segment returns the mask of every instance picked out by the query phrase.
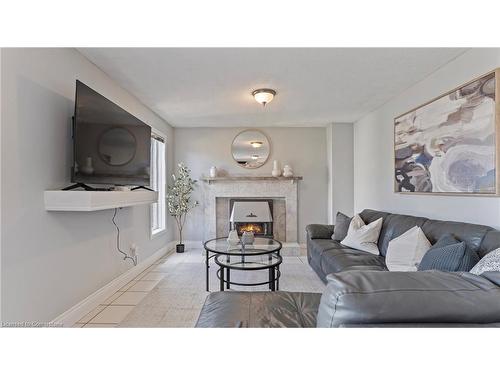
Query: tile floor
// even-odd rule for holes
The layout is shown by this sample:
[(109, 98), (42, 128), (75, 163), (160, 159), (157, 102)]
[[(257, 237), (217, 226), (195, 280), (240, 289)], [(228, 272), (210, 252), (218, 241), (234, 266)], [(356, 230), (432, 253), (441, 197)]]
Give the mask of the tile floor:
[[(193, 327), (195, 324), (205, 299), (208, 294), (205, 290), (205, 280), (204, 249), (188, 249), (182, 254), (172, 253), (162, 258), (156, 262), (87, 315), (78, 320), (74, 327)], [(280, 290), (315, 292), (320, 292), (324, 291), (324, 285), (308, 264), (305, 256), (285, 256), (281, 267)], [(250, 282), (265, 280), (267, 276), (266, 271), (231, 273), (232, 280)], [(215, 274), (217, 267), (212, 264), (210, 271), (210, 291), (217, 291), (219, 287), (219, 282)], [(265, 286), (257, 287), (240, 287), (234, 286), (233, 290), (268, 290)]]

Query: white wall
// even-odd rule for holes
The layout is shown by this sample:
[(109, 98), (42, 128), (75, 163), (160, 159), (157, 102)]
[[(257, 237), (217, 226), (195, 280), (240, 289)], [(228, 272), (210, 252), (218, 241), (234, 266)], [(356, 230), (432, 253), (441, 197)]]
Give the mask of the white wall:
[[(260, 129), (270, 138), (271, 146), (271, 154), (267, 163), (260, 168), (252, 170), (245, 169), (237, 165), (231, 154), (231, 145), (234, 138), (244, 128), (175, 128), (175, 162), (185, 162), (192, 171), (193, 177), (197, 179), (204, 175), (208, 175), (209, 168), (214, 165), (230, 174), (263, 175), (271, 175), (273, 160), (278, 159), (281, 163), (281, 167), (286, 164), (291, 165), (295, 174), (305, 177), (298, 185), (298, 208), (299, 242), (305, 242), (305, 225), (312, 223), (327, 223), (327, 181), (328, 177), (326, 155), (326, 128), (298, 128), (278, 127)], [(199, 206), (191, 213), (186, 225), (185, 234), (186, 240), (202, 240), (203, 233), (200, 229), (203, 225), (203, 206)], [(202, 202), (202, 191), (200, 186), (192, 197)]]
[[(168, 164), (171, 170), (173, 158), (173, 129), (130, 94), (118, 86), (106, 75), (74, 49), (43, 49), (4, 49), (1, 54), (2, 156), (1, 162), (2, 240), (2, 320), (7, 321), (49, 321), (101, 287), (131, 267), (130, 262), (124, 262), (115, 249), (116, 233), (111, 222), (112, 210), (93, 212), (48, 212), (44, 210), (43, 190), (63, 187), (70, 183), (70, 169), (72, 157), (71, 119), (74, 109), (75, 80), (79, 79), (139, 118), (167, 135)], [(140, 261), (166, 245), (172, 239), (172, 230), (151, 241), (149, 226), (149, 205), (120, 210), (117, 220), (122, 230), (122, 247), (127, 250), (132, 242), (138, 243)]]
[(360, 211), (365, 208), (370, 208), (415, 215), (427, 216), (432, 218), (453, 220), (477, 223), (500, 227), (500, 198), (486, 197), (468, 197), (405, 195), (393, 193), (393, 118), (453, 88), (500, 66), (500, 49), (471, 49), (381, 107), (358, 121), (354, 125), (354, 134), (355, 156), (354, 190), (355, 212)]
[(328, 224), (334, 224), (336, 215), (339, 211), (347, 215), (352, 216), (354, 207), (354, 196), (353, 187), (354, 179), (353, 170), (354, 166), (353, 137), (353, 124), (349, 123), (335, 123), (327, 126), (327, 157), (329, 174), (328, 181)]

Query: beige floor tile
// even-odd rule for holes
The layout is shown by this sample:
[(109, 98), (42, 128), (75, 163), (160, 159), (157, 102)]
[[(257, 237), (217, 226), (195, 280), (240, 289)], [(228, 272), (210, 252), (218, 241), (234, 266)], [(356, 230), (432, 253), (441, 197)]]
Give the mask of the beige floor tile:
[[(143, 272), (141, 277), (133, 286), (129, 286), (127, 293), (143, 292), (145, 296), (136, 306), (113, 305), (108, 307), (129, 307), (133, 310), (117, 325), (121, 327), (194, 327), (202, 306), (207, 295), (205, 291), (205, 280), (204, 249), (189, 249), (183, 254), (173, 253), (165, 258), (165, 263), (152, 265), (147, 272)], [(280, 290), (312, 292), (322, 292), (326, 287), (307, 263), (307, 258), (302, 254), (286, 256), (281, 267)], [(231, 277), (234, 281), (239, 280), (247, 282), (254, 282), (266, 280), (268, 276), (267, 271), (258, 271), (254, 272), (232, 272)], [(215, 273), (219, 267), (214, 265), (212, 259), (210, 271), (210, 288), (211, 292), (219, 290), (219, 281), (216, 277)], [(233, 286), (232, 290), (269, 290), (266, 286), (250, 287)], [(96, 324), (93, 320), (90, 324)]]
[(137, 280), (133, 280), (131, 281), (119, 289), (119, 291), (126, 291), (132, 286), (136, 283)]
[(148, 268), (135, 277), (134, 280), (139, 280), (145, 275), (148, 273), (149, 273), (149, 268), (151, 267), (148, 267)]
[(76, 323), (71, 327), (74, 328), (80, 328), (84, 326), (86, 324), (82, 323)]
[(165, 263), (157, 265), (154, 265), (150, 270), (150, 272), (158, 272), (162, 273), (169, 272), (177, 267), (181, 264), (183, 264), (183, 262), (165, 262)]
[(98, 307), (94, 309), (90, 312), (78, 320), (77, 323), (87, 323), (98, 314), (107, 306), (103, 305), (99, 305)]
[(111, 305), (130, 305), (134, 306), (138, 304), (148, 293), (146, 292), (138, 292), (129, 291), (125, 292), (112, 302)]
[(299, 257), (293, 256), (286, 256), (284, 257), (283, 258), (283, 264), (297, 264), (301, 265), (302, 263), (302, 262)]
[(92, 319), (88, 323), (112, 323), (116, 324), (122, 321), (132, 310), (135, 306), (115, 306), (109, 305), (102, 311)]
[(154, 306), (145, 306), (141, 304), (134, 309), (119, 325), (121, 327), (157, 327), (164, 316), (167, 310), (167, 309), (163, 307)]
[(158, 272), (149, 272), (142, 277), (141, 280), (148, 280), (152, 281), (159, 280), (163, 279), (167, 274), (166, 273)]
[(158, 283), (161, 280), (139, 280), (126, 291), (139, 291), (148, 292), (152, 290)]
[(119, 292), (114, 293), (114, 294), (106, 299), (102, 304), (107, 305), (111, 304), (113, 301), (124, 293), (119, 291)]
[(180, 328), (185, 327), (194, 327), (198, 318), (200, 310), (196, 309), (174, 309), (172, 310), (168, 310), (162, 319), (158, 324), (158, 326), (163, 327), (176, 327)]

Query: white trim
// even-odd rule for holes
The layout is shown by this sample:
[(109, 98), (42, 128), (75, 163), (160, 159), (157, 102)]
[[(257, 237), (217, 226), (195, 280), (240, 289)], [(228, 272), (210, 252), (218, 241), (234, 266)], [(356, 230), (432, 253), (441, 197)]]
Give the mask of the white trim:
[[(158, 221), (161, 219), (162, 224), (159, 228), (153, 229), (153, 217), (155, 214), (154, 204), (150, 204), (150, 218), (149, 223), (150, 239), (156, 238), (167, 230), (167, 211), (168, 211), (166, 199), (167, 191), (168, 168), (167, 151), (168, 153), (167, 144), (167, 139), (164, 134), (152, 128), (152, 133), (154, 133), (163, 139), (162, 145), (163, 151), (163, 159), (159, 166), (157, 165), (155, 169), (161, 168), (161, 173), (163, 174), (164, 180), (162, 184), (157, 184), (158, 196), (157, 202), (158, 204), (158, 211), (163, 211), (162, 217), (158, 217)], [(151, 180), (154, 173), (156, 180), (156, 170), (153, 170), (152, 166), (157, 164), (159, 162), (151, 160)], [(152, 142), (155, 140), (152, 136)]]
[(165, 227), (164, 229), (158, 230), (152, 230), (150, 235), (150, 239), (154, 239), (164, 234), (166, 234), (167, 230)]
[(152, 126), (151, 127), (152, 133), (154, 133), (159, 136), (163, 138), (166, 143), (167, 141), (167, 137), (165, 133)]
[(128, 270), (110, 282), (75, 305), (54, 319), (51, 323), (58, 324), (62, 324), (63, 327), (71, 327), (82, 317), (90, 312), (125, 285), (163, 256), (174, 251), (175, 247), (176, 241), (172, 241), (167, 244), (167, 246), (157, 251), (136, 266)]

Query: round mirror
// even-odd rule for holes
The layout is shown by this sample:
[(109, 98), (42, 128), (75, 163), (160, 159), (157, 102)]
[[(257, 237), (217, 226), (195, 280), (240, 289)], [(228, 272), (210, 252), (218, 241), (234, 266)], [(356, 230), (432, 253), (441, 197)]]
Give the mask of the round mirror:
[(107, 164), (113, 166), (120, 166), (125, 165), (131, 161), (134, 157), (136, 152), (136, 140), (133, 134), (128, 129), (121, 127), (113, 127), (103, 132), (99, 139), (98, 150), (101, 160)]
[(231, 149), (233, 158), (241, 166), (248, 169), (253, 169), (258, 168), (265, 164), (270, 154), (270, 144), (268, 139), (265, 134), (257, 130), (245, 130), (237, 135), (233, 141)]

